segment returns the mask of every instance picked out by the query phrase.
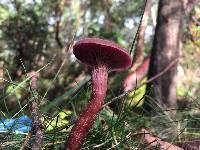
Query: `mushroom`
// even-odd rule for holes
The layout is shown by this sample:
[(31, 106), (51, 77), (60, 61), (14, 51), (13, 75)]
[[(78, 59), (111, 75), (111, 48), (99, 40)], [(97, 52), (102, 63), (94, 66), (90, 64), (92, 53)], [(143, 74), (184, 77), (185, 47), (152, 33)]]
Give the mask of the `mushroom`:
[(89, 103), (84, 111), (73, 127), (66, 143), (65, 150), (79, 150), (85, 139), (96, 118), (104, 103), (104, 100), (106, 96), (107, 87), (108, 73), (109, 70), (116, 71), (121, 71), (127, 69), (131, 64), (131, 58), (129, 54), (125, 49), (118, 45), (110, 41), (97, 38), (85, 38), (76, 43), (73, 48), (73, 52), (76, 58), (88, 66), (92, 67), (92, 90), (91, 99)]

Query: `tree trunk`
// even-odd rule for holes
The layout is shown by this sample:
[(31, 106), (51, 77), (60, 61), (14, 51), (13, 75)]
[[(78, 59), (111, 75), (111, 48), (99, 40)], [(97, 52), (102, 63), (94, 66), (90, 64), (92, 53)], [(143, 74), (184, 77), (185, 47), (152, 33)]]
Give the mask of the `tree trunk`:
[[(151, 58), (149, 71), (148, 75), (148, 79), (154, 76), (166, 68), (175, 58), (179, 57), (179, 52), (181, 40), (182, 25), (182, 21), (184, 12), (183, 6), (183, 2), (179, 0), (160, 0), (159, 3), (157, 22), (154, 39), (153, 46), (151, 53)], [(147, 91), (150, 91), (150, 96), (158, 102), (163, 106), (170, 108), (172, 107), (176, 107), (176, 96), (177, 74), (177, 65), (176, 63), (169, 71), (159, 78), (150, 84), (147, 85)], [(151, 101), (147, 97), (146, 102)]]
[(144, 49), (144, 38), (145, 32), (148, 22), (149, 17), (151, 12), (152, 0), (147, 0), (146, 3), (146, 5), (142, 19), (141, 24), (139, 28), (139, 32), (138, 34), (136, 46), (133, 60), (133, 65), (131, 69), (133, 71), (139, 66), (142, 64), (144, 57), (144, 53), (143, 55)]

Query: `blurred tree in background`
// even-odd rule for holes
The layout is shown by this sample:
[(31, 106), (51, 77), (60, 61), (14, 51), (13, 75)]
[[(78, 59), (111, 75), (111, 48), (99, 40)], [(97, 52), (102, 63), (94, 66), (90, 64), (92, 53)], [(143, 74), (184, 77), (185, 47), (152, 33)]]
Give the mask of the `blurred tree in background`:
[[(155, 31), (154, 40), (152, 49), (151, 54), (151, 59), (148, 77), (151, 78), (155, 76), (164, 70), (171, 63), (176, 59), (180, 57), (182, 40), (182, 34), (184, 25), (183, 22), (183, 16), (187, 17), (187, 15), (192, 9), (196, 3), (196, 1), (174, 1), (164, 0), (159, 2), (157, 22)], [(178, 65), (178, 61), (175, 66), (172, 67), (169, 71), (153, 82), (152, 91), (150, 95), (155, 99), (159, 101), (160, 104), (168, 108), (172, 107), (172, 108), (176, 107), (177, 101), (177, 96), (176, 92), (178, 80), (177, 74)], [(151, 83), (147, 86), (147, 90), (151, 90)]]
[[(183, 2), (179, 1), (174, 1), (164, 0), (159, 2), (158, 14), (157, 21), (157, 27), (156, 25), (154, 40), (152, 49), (151, 54), (151, 59), (148, 77), (151, 78), (156, 75), (163, 71), (169, 64), (179, 57), (182, 33), (183, 21), (184, 10), (183, 7)], [(153, 82), (153, 85), (151, 94), (154, 99), (158, 100), (160, 104), (167, 107), (168, 108), (172, 107), (176, 107), (176, 103), (177, 97), (176, 99), (177, 77), (177, 68), (178, 60), (176, 64), (176, 65), (171, 68), (168, 72)], [(148, 85), (147, 90), (151, 90), (151, 85)]]

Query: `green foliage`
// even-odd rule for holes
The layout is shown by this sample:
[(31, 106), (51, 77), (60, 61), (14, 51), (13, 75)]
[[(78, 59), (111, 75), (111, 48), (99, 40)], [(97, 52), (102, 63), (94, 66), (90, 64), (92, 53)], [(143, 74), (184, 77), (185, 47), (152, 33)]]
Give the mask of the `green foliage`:
[[(46, 40), (48, 31), (47, 20), (41, 16), (38, 15), (33, 5), (27, 5), (23, 6), (22, 3), (17, 3), (14, 5), (16, 10), (3, 20), (2, 24), (3, 28), (1, 30), (3, 34), (2, 35), (4, 40), (7, 44), (8, 45), (8, 49), (16, 52), (16, 55), (19, 55), (26, 61), (28, 58), (31, 63), (34, 59), (35, 55), (42, 51), (45, 44), (46, 46)], [(24, 62), (27, 64), (29, 62)], [(17, 64), (12, 64), (15, 65)]]
[[(56, 129), (57, 128), (62, 127), (60, 126), (64, 126), (68, 124), (69, 124), (68, 118), (71, 114), (71, 111), (63, 111), (61, 112), (60, 112), (52, 119), (47, 122), (49, 123), (46, 123), (47, 125), (46, 131), (51, 131)], [(63, 130), (60, 131), (62, 132), (67, 131), (65, 130), (67, 129), (63, 129)]]
[[(146, 92), (146, 84), (142, 86), (138, 89), (134, 91), (129, 94), (128, 93), (127, 100), (127, 104), (128, 102), (130, 106), (134, 106), (139, 107), (143, 105), (144, 100), (144, 96)], [(137, 84), (139, 85), (146, 81), (146, 79), (143, 80), (139, 83)]]
[(177, 95), (180, 96), (184, 96), (189, 92), (184, 88), (186, 87), (180, 86), (177, 88)]

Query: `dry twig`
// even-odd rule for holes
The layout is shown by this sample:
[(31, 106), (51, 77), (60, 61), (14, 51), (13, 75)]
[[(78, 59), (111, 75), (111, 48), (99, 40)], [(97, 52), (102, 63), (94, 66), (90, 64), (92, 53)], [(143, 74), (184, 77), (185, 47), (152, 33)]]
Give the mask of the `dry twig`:
[(41, 116), (39, 108), (40, 103), (39, 100), (37, 90), (36, 92), (37, 86), (37, 79), (39, 75), (37, 72), (34, 71), (27, 74), (29, 75), (27, 76), (31, 77), (30, 86), (31, 90), (31, 94), (32, 98), (29, 102), (29, 106), (32, 117), (33, 124), (32, 128), (32, 132), (34, 136), (35, 135), (32, 146), (32, 150), (40, 150), (42, 149), (43, 141), (43, 125), (41, 120)]

